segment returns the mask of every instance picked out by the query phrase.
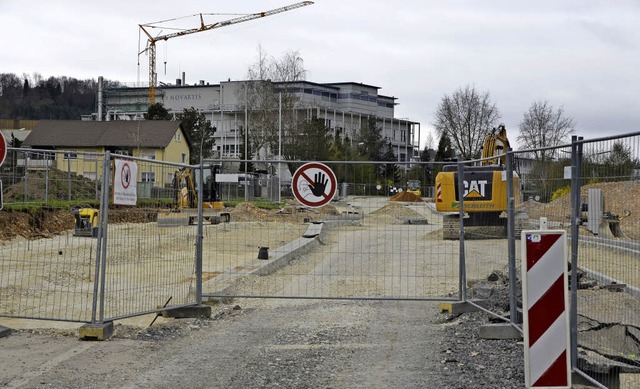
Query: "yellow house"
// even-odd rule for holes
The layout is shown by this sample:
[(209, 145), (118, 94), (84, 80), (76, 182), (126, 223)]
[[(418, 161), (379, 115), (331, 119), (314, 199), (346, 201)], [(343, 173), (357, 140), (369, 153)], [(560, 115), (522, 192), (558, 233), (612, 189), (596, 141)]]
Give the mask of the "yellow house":
[[(144, 120), (140, 121), (91, 121), (69, 120), (40, 120), (24, 141), (23, 146), (42, 151), (49, 165), (65, 172), (69, 171), (94, 180), (101, 176), (103, 155), (107, 150), (112, 153), (142, 158), (150, 162), (138, 161), (138, 182), (153, 182), (155, 186), (165, 186), (171, 183), (176, 166), (157, 163), (155, 161), (178, 163), (188, 163), (190, 142), (179, 121)], [(35, 152), (32, 158), (39, 158)], [(30, 163), (30, 167), (39, 165)]]

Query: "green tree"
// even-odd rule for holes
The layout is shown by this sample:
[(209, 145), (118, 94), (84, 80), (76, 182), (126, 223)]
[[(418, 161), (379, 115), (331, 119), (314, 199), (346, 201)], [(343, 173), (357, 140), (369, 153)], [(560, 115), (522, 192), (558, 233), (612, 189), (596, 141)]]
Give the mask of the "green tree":
[(378, 161), (383, 160), (382, 156), (386, 150), (386, 143), (382, 136), (382, 128), (378, 126), (375, 118), (368, 118), (359, 130), (357, 137), (358, 143), (358, 151), (366, 160), (373, 161)]
[(431, 173), (434, 165), (427, 163), (431, 161), (432, 148), (431, 150), (428, 145), (420, 152), (419, 159), (421, 164), (417, 165), (413, 165), (408, 175), (408, 179), (413, 179), (420, 180), (422, 184), (427, 185), (431, 185), (432, 179)]
[(184, 130), (191, 142), (190, 155), (190, 164), (196, 164), (202, 159), (212, 158), (213, 154), (213, 147), (215, 143), (213, 136), (214, 130), (206, 116), (193, 107), (183, 110), (183, 112), (177, 115), (182, 124)]
[(162, 103), (154, 103), (148, 107), (147, 111), (144, 115), (145, 120), (171, 120), (172, 118), (168, 110), (164, 107)]
[(630, 180), (634, 173), (634, 171), (638, 166), (638, 160), (633, 160), (631, 148), (626, 146), (621, 141), (614, 143), (609, 153), (603, 155), (607, 155), (603, 160), (600, 176), (603, 177), (608, 181), (623, 181)]
[(329, 130), (325, 125), (323, 121), (317, 118), (312, 118), (311, 120), (303, 122), (297, 129), (290, 129), (287, 134), (286, 139), (283, 140), (283, 157), (287, 160), (322, 161), (328, 160), (331, 156), (330, 148), (331, 140), (331, 136)]
[[(455, 152), (451, 145), (451, 141), (446, 134), (442, 134), (438, 144), (438, 148), (434, 157), (434, 161), (439, 162), (444, 162), (451, 161), (455, 159)], [(432, 174), (435, 175), (442, 170), (443, 164), (437, 164), (433, 166), (433, 170)]]
[[(383, 164), (378, 167), (377, 172), (378, 178), (384, 183), (389, 186), (395, 185), (399, 185), (401, 182), (401, 175), (399, 165), (395, 163), (386, 163), (388, 164)], [(391, 142), (387, 142), (386, 146), (383, 150), (380, 160), (382, 161), (397, 162), (397, 157), (393, 151)]]

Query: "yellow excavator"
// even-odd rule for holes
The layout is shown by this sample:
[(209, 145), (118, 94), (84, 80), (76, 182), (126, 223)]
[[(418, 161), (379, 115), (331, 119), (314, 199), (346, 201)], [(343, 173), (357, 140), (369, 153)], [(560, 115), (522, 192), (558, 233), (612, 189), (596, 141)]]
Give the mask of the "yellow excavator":
[(202, 201), (203, 215), (204, 220), (208, 221), (212, 224), (218, 224), (221, 222), (230, 222), (231, 217), (229, 212), (223, 212), (224, 206), (220, 196), (219, 184), (216, 180), (216, 175), (220, 173), (221, 165), (212, 164), (203, 167), (203, 193), (198, 197), (197, 188), (200, 177), (200, 168), (181, 168), (175, 172), (172, 184), (175, 194), (173, 208), (169, 213), (162, 213), (158, 215), (158, 227), (165, 227), (196, 224), (197, 220), (197, 215), (198, 201)]
[[(500, 125), (485, 137), (481, 154), (482, 159), (479, 166), (465, 167), (463, 181), (463, 188), (458, 187), (458, 180), (457, 165), (447, 165), (436, 177), (436, 189), (435, 202), (437, 211), (443, 213), (443, 239), (459, 239), (459, 199), (461, 191), (464, 204), (464, 226), (506, 226), (507, 196), (507, 186), (505, 165), (506, 161), (506, 153), (509, 143), (504, 125)], [(514, 196), (517, 208), (520, 202), (520, 179), (514, 171), (513, 180)]]

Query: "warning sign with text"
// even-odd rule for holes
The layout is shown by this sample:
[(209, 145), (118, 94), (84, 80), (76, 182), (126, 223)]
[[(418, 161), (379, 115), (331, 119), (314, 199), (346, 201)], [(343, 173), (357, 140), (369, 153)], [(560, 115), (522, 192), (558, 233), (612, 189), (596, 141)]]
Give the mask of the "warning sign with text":
[(126, 160), (115, 159), (113, 190), (113, 203), (116, 205), (136, 205), (137, 199), (137, 188), (136, 184), (137, 172), (137, 165), (135, 162)]

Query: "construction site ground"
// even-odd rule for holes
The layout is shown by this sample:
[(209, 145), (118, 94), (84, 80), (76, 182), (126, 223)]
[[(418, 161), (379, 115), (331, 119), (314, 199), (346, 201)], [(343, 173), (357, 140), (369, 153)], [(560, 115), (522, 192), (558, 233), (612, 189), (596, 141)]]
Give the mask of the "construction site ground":
[[(5, 359), (1, 360), (4, 371), (0, 376), (0, 383), (23, 382), (28, 387), (38, 387), (39, 381), (57, 383), (53, 369), (62, 366), (80, 372), (84, 370), (69, 366), (77, 354), (81, 354), (97, 363), (112, 346), (123, 353), (123, 348), (114, 343), (96, 354), (97, 348), (80, 344), (73, 347), (61, 345), (67, 342), (73, 342), (77, 336), (78, 323), (48, 322), (20, 319), (0, 318), (0, 324), (18, 330), (20, 344), (13, 351), (22, 356), (17, 359)], [(232, 224), (213, 226), (209, 228), (225, 228), (225, 243), (233, 246), (240, 260), (254, 261), (258, 246), (276, 247), (299, 236), (305, 230), (304, 219), (322, 218), (323, 214), (299, 214), (293, 205), (283, 212), (260, 210), (249, 204), (241, 204), (232, 214)], [(585, 326), (597, 327), (596, 323), (613, 323), (640, 328), (640, 318), (634, 313), (640, 311), (638, 299), (617, 289), (605, 288), (602, 283), (597, 283), (579, 292), (579, 313), (596, 322), (584, 321)], [(69, 239), (73, 218), (55, 211), (41, 211), (35, 214), (0, 212), (0, 222), (3, 247), (27, 240), (34, 244), (43, 239)], [(374, 225), (393, 225), (406, 218), (426, 218), (429, 224), (424, 229), (424, 239), (434, 245), (447, 245), (453, 249), (458, 242), (443, 242), (439, 229), (440, 218), (426, 202), (390, 202), (384, 198), (378, 198), (375, 206), (366, 209)], [(488, 275), (496, 271), (506, 275), (506, 239), (468, 239), (466, 248), (471, 284), (483, 283)], [(349, 317), (348, 311), (359, 312), (364, 305), (345, 303), (350, 307), (346, 312), (336, 308), (342, 304), (305, 302), (293, 303), (275, 303), (268, 301), (241, 299), (240, 305), (220, 306), (216, 308), (219, 316), (228, 324), (236, 321), (239, 314), (245, 315), (270, 310), (295, 312), (298, 306), (303, 311), (325, 308)], [(117, 322), (115, 340), (123, 345), (145, 338), (166, 340), (186, 335), (173, 319), (159, 318), (154, 326), (157, 330), (146, 328), (156, 315), (146, 315)], [(637, 263), (623, 252), (604, 248), (584, 258), (583, 265), (592, 267), (596, 271), (614, 275), (627, 285), (640, 287), (640, 278)], [(530, 218), (533, 222), (538, 216), (551, 216), (564, 221), (565, 205), (560, 201), (549, 204), (526, 204)], [(420, 335), (425, 337), (445, 334), (448, 324), (439, 320), (436, 306), (426, 304), (426, 310), (411, 313), (421, 315), (431, 312), (423, 322), (438, 326), (434, 333)], [(30, 353), (43, 353), (50, 355), (61, 354), (40, 370), (33, 366), (24, 371), (29, 359), (37, 361)], [(193, 338), (198, 330), (217, 324), (187, 321), (187, 337)], [(636, 229), (636, 215), (632, 214), (621, 223), (629, 238)], [(325, 215), (338, 214), (350, 208), (344, 203), (323, 211)], [(252, 284), (252, 288), (265, 288), (266, 293), (272, 292), (272, 286), (266, 277), (260, 282)], [(421, 354), (424, 363), (440, 363), (445, 366), (451, 362), (433, 361)], [(269, 366), (278, 371), (285, 368), (274, 359)], [(496, 258), (496, 244), (504, 248), (504, 255)], [(329, 238), (335, 242), (339, 239), (340, 231), (334, 231)], [(276, 386), (265, 372), (266, 387)], [(330, 337), (326, 342), (345, 342), (343, 338)], [(637, 355), (625, 349), (628, 358), (637, 359)], [(312, 346), (302, 346), (294, 341), (295, 347), (313, 350)], [(139, 357), (142, 349), (133, 346), (134, 354)], [(59, 347), (67, 348), (74, 353), (60, 353)], [(90, 382), (96, 385), (96, 381), (84, 381), (77, 376), (73, 382)], [(364, 199), (349, 199), (349, 204), (356, 204)], [(156, 381), (146, 375), (143, 384)], [(443, 294), (450, 293), (450, 286), (444, 286)], [(588, 344), (597, 348), (601, 339)], [(114, 220), (127, 220), (123, 215), (114, 217)], [(288, 227), (277, 231), (279, 223)], [(628, 269), (616, 275), (615, 269)], [(627, 337), (621, 337), (619, 342), (626, 343)], [(443, 347), (424, 343), (425, 347)], [(390, 315), (400, 314), (390, 308)], [(593, 338), (594, 331), (589, 331), (588, 337)], [(306, 264), (298, 264), (302, 272)], [(326, 328), (313, 336), (320, 336)], [(330, 315), (320, 320), (330, 320)]]

